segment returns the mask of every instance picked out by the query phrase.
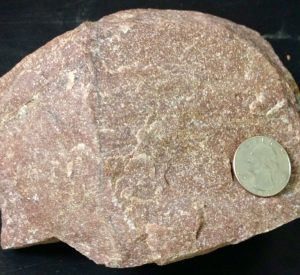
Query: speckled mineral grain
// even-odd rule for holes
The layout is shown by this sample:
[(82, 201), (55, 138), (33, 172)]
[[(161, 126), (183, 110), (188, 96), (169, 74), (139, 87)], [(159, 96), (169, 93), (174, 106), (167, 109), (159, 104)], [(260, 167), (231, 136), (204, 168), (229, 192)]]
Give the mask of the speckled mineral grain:
[[(0, 169), (2, 225), (1, 240), (2, 248), (15, 248), (56, 240), (65, 242), (97, 263), (115, 267), (134, 266), (152, 262), (163, 264), (205, 253), (226, 245), (240, 242), (254, 235), (271, 230), (298, 217), (300, 206), (300, 125), (294, 95), (297, 87), (289, 72), (285, 69), (267, 42), (257, 33), (247, 28), (213, 16), (196, 12), (147, 10), (132, 10), (113, 14), (94, 23), (86, 23), (52, 41), (26, 58), (0, 80)], [(233, 177), (230, 164), (237, 146), (245, 139), (256, 135), (272, 136), (286, 148), (291, 158), (293, 169), (290, 184), (278, 195), (268, 198), (257, 197), (244, 190)]]

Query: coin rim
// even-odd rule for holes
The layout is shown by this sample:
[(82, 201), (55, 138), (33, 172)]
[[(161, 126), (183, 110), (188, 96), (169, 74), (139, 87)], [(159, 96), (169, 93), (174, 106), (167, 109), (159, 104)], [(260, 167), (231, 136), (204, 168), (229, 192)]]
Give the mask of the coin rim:
[[(289, 182), (291, 177), (291, 163), (290, 158), (286, 150), (278, 141), (271, 137), (267, 136), (261, 136), (257, 135), (259, 136), (255, 136), (248, 138), (242, 142), (240, 144), (237, 148), (234, 155), (232, 164), (235, 177), (239, 183), (244, 189), (250, 193), (260, 197), (269, 197), (274, 196), (278, 194), (285, 189)], [(239, 178), (237, 174), (236, 167), (236, 156), (240, 147), (242, 146), (242, 144), (252, 139), (256, 139), (257, 138), (266, 138), (278, 144), (284, 151), (287, 156), (289, 169), (288, 172), (289, 175), (287, 181), (280, 190), (272, 194), (264, 195), (255, 193), (246, 186), (243, 185)]]

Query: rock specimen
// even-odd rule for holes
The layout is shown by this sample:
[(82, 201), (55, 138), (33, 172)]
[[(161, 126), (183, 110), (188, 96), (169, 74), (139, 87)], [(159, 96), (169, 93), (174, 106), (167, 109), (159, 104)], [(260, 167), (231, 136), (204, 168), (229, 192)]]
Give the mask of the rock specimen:
[[(202, 13), (185, 11), (131, 10), (113, 14), (94, 23), (84, 23), (77, 28), (55, 39), (23, 60), (0, 80), (0, 180), (2, 223), (1, 243), (3, 248), (16, 248), (54, 240), (64, 241), (97, 263), (113, 267), (130, 267), (152, 262), (164, 264), (205, 253), (226, 245), (240, 242), (254, 235), (271, 230), (298, 217), (300, 213), (300, 123), (294, 95), (297, 87), (289, 72), (285, 69), (269, 45), (258, 33), (226, 20)], [(231, 174), (231, 162), (237, 146), (245, 139), (256, 135), (270, 136), (280, 142), (289, 153), (293, 168), (291, 182), (280, 194), (269, 198), (257, 197), (244, 190)]]

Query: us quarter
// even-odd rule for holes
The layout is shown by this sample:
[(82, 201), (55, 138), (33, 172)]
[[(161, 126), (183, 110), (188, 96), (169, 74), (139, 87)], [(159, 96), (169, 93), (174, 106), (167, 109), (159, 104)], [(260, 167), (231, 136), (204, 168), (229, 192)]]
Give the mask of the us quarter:
[(288, 183), (291, 175), (291, 165), (289, 157), (285, 149), (276, 141), (270, 137), (260, 136), (255, 136), (246, 140), (240, 144), (235, 153), (233, 161), (233, 169), (236, 177), (239, 182), (245, 189), (253, 194), (264, 197), (274, 196), (284, 189)]

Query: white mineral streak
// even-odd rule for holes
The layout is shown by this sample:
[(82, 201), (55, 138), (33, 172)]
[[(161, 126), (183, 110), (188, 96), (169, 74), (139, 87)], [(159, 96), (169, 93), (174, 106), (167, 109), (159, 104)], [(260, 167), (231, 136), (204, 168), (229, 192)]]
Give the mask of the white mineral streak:
[(282, 108), (287, 104), (286, 99), (284, 99), (276, 103), (276, 105), (271, 108), (271, 109), (267, 111), (266, 115), (269, 116), (267, 115), (271, 115), (275, 113)]
[(67, 77), (67, 83), (66, 88), (67, 90), (71, 90), (73, 88), (75, 79), (75, 74), (73, 70), (72, 72), (68, 72)]

